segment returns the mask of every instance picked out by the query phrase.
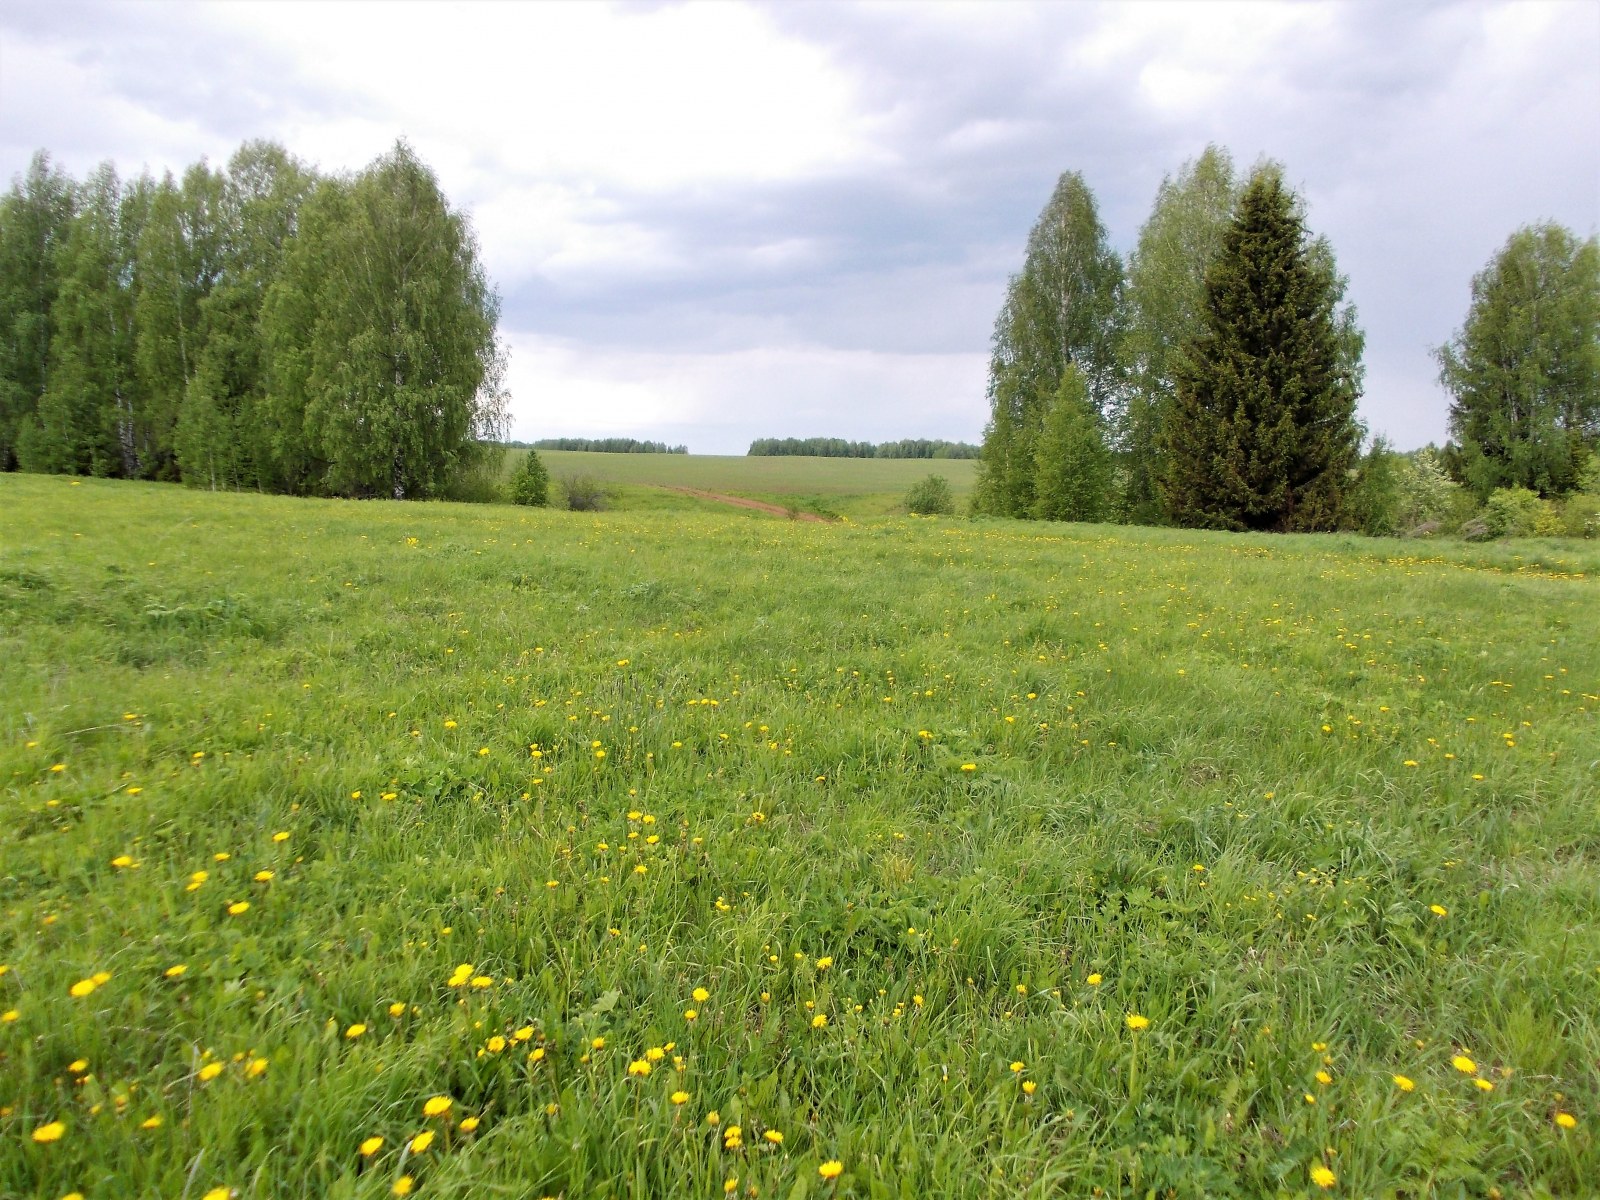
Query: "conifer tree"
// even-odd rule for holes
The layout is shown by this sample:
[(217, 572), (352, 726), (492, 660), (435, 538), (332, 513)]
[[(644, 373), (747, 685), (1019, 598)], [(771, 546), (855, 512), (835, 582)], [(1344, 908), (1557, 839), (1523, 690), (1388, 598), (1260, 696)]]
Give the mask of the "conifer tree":
[(1343, 288), (1326, 245), (1309, 240), (1297, 201), (1274, 166), (1256, 169), (1241, 197), (1221, 250), (1207, 272), (1203, 331), (1187, 343), (1176, 373), (1175, 401), (1163, 435), (1162, 496), (1174, 520), (1183, 525), (1242, 530), (1302, 531), (1333, 529), (1340, 520), (1349, 471), (1355, 463), (1362, 432), (1354, 414), (1359, 391), (1359, 337), (1350, 311), (1338, 311)]
[(1082, 372), (1069, 364), (1048, 410), (1035, 448), (1033, 517), (1045, 520), (1090, 522), (1104, 520), (1110, 511), (1113, 476), (1112, 458), (1103, 433), (1101, 417), (1090, 402)]

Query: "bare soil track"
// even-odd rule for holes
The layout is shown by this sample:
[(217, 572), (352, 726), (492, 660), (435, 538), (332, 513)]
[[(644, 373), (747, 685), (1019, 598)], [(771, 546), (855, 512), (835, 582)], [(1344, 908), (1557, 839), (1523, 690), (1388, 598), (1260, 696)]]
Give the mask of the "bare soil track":
[(791, 510), (776, 504), (682, 486), (661, 485), (666, 490), (677, 492), (702, 499), (760, 511), (803, 521), (826, 523), (826, 519), (818, 514)]

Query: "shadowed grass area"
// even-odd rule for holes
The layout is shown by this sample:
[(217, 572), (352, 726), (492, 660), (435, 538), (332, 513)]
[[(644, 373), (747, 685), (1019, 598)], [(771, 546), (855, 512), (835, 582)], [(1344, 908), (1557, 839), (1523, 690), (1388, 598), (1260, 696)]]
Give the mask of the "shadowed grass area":
[(929, 519), (810, 525), (730, 509), (582, 514), (505, 507), (306, 501), (88, 480), (0, 476), (0, 965), (0, 1195), (385, 1196), (406, 1175), (420, 1196), (703, 1196), (723, 1194), (897, 1196), (1587, 1195), (1600, 1168), (1600, 804), (1600, 608), (1583, 545), (1475, 547)]

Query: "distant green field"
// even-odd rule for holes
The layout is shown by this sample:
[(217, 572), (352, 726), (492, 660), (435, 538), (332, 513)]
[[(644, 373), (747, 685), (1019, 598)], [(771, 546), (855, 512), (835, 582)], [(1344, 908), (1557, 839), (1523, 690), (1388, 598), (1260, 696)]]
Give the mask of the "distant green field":
[[(976, 476), (976, 460), (845, 459), (841, 458), (764, 456), (760, 457), (539, 451), (553, 480), (582, 473), (621, 487), (619, 508), (705, 507), (701, 501), (644, 494), (649, 488), (686, 487), (748, 497), (813, 510), (828, 510), (847, 516), (885, 515), (896, 510), (907, 489), (931, 473), (946, 477), (959, 505), (964, 506)], [(514, 471), (526, 452), (512, 450), (506, 455), (506, 473)]]
[[(1600, 1162), (1600, 547), (1559, 542), (1474, 546), (907, 517), (810, 524), (731, 509), (586, 514), (508, 506), (302, 500), (107, 481), (0, 475), (0, 1198), (242, 1200), (802, 1198), (1026, 1200), (1595, 1197)], [(917, 464), (708, 460), (806, 478)], [(706, 460), (598, 455), (624, 470), (704, 472)]]

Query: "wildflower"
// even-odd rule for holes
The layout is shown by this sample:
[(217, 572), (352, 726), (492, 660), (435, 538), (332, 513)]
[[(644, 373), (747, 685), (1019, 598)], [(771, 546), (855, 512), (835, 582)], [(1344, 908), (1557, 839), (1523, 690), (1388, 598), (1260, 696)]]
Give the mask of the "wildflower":
[(1477, 1070), (1475, 1062), (1469, 1057), (1462, 1055), (1457, 1055), (1451, 1058), (1451, 1065), (1458, 1071), (1465, 1074), (1475, 1074)]
[(1444, 906), (1437, 904), (1432, 904), (1429, 911), (1438, 917), (1444, 917), (1448, 915), (1448, 911)]
[(1318, 1070), (1315, 1075), (1317, 1082), (1326, 1086), (1332, 1083), (1332, 1077), (1326, 1070)]
[(1150, 1023), (1148, 1018), (1135, 1013), (1131, 1013), (1126, 1016), (1125, 1021), (1128, 1029), (1135, 1032), (1147, 1029)]
[(469, 1133), (474, 1132), (479, 1126), (481, 1119), (476, 1116), (469, 1116), (461, 1121), (458, 1127), (462, 1132)]
[(817, 1029), (821, 1029), (826, 1027), (828, 1023), (828, 1018), (826, 1014), (817, 1013), (812, 1019), (811, 1027)]
[(44, 1144), (56, 1142), (62, 1138), (66, 1130), (65, 1124), (60, 1121), (53, 1121), (35, 1128), (32, 1132), (32, 1140), (37, 1143)]
[(227, 911), (229, 915), (237, 916), (247, 912), (250, 907), (250, 901), (239, 901), (228, 904)]
[(146, 1130), (153, 1130), (159, 1128), (163, 1122), (163, 1118), (159, 1115), (153, 1115), (141, 1122), (140, 1128)]
[(976, 763), (966, 763), (961, 766), (960, 770), (964, 772), (974, 772), (976, 769)]
[(246, 1066), (245, 1070), (247, 1078), (257, 1078), (266, 1072), (270, 1066), (266, 1058), (253, 1058)]
[(12, 1023), (18, 1020), (20, 1016), (19, 1010), (14, 1009), (10, 1009), (0, 1014), (0, 1023)]
[(559, 1105), (553, 1101), (546, 1104), (544, 1111), (547, 1117), (554, 1117), (559, 1111)]
[(827, 971), (833, 964), (833, 960), (831, 956), (825, 956), (817, 959), (815, 964), (818, 971)]
[(762, 1134), (765, 1140), (774, 1145), (781, 1145), (784, 1139), (784, 1135), (780, 1131), (769, 1129)]
[(692, 998), (699, 1003), (704, 1003), (709, 1000), (710, 993), (703, 987), (696, 987), (692, 993)]
[(470, 981), (470, 987), (477, 990), (483, 990), (492, 986), (494, 981), (492, 976), (474, 976)]
[(537, 1063), (543, 1060), (547, 1054), (543, 1047), (537, 1047), (528, 1054), (527, 1061), (530, 1063)]
[(272, 836), (273, 843), (281, 843), (287, 841), (291, 835), (289, 831), (277, 831)]
[(1333, 1171), (1322, 1165), (1318, 1165), (1311, 1168), (1310, 1175), (1311, 1181), (1318, 1187), (1324, 1189), (1331, 1189), (1337, 1182), (1337, 1178)]
[(646, 1050), (645, 1055), (646, 1060), (652, 1063), (660, 1062), (665, 1056), (666, 1050), (662, 1047), (652, 1047)]
[(446, 1114), (451, 1110), (453, 1103), (452, 1098), (441, 1095), (433, 1097), (426, 1101), (423, 1107), (424, 1115), (428, 1117), (436, 1117)]
[(1019, 1073), (1023, 1071), (1025, 1064), (1021, 1061), (1013, 1061), (1010, 1065), (1010, 1070), (1014, 1073)]
[(414, 1185), (413, 1177), (408, 1174), (400, 1177), (392, 1184), (391, 1194), (398, 1197), (403, 1197), (409, 1195), (413, 1189)]
[(198, 890), (209, 878), (209, 872), (205, 870), (199, 870), (191, 873), (190, 880), (186, 886), (185, 890), (191, 892)]
[(1091, 986), (1099, 986), (1103, 981), (1103, 976), (1099, 973), (1092, 973), (1087, 976), (1086, 982)]
[(406, 1009), (405, 1002), (394, 1002), (388, 1008), (388, 1012), (391, 1017), (397, 1018), (403, 1015)]
[(627, 1071), (630, 1076), (647, 1077), (651, 1072), (652, 1068), (650, 1064), (642, 1059), (635, 1060), (629, 1064)]
[(1031, 1096), (1037, 1091), (1037, 1083), (1032, 1080), (1027, 1080), (1022, 1083), (1022, 1089), (1025, 1095)]
[(436, 1136), (433, 1130), (425, 1130), (414, 1136), (409, 1142), (409, 1152), (414, 1155), (422, 1154), (428, 1150)]
[(686, 1103), (690, 1098), (690, 1093), (680, 1090), (672, 1093), (670, 1097), (671, 1103), (676, 1106)]
[(739, 1180), (737, 1176), (731, 1176), (724, 1180), (723, 1189), (725, 1194), (730, 1195), (737, 1190)]
[(353, 1023), (345, 1030), (345, 1038), (353, 1040), (359, 1038), (367, 1032), (367, 1026), (362, 1023)]
[(1475, 1087), (1484, 1092), (1488, 1092), (1494, 1090), (1494, 1085), (1491, 1081), (1476, 1077), (1473, 1081)]
[(591, 1040), (591, 1049), (595, 1050), (599, 1050), (605, 1047), (606, 1042), (604, 1037), (597, 1037)]
[(68, 1065), (68, 1071), (74, 1074), (81, 1074), (87, 1070), (89, 1064), (87, 1060), (81, 1058), (75, 1060)]
[(99, 986), (93, 978), (86, 978), (76, 982), (70, 986), (69, 992), (73, 997), (80, 998), (90, 995)]
[(720, 1124), (720, 1112), (717, 1110), (712, 1110), (706, 1114), (705, 1120), (708, 1125), (714, 1127)]
[(223, 1069), (223, 1064), (216, 1062), (212, 1062), (204, 1065), (198, 1071), (198, 1078), (203, 1082), (208, 1082), (220, 1075)]
[(115, 857), (111, 860), (111, 865), (119, 869), (128, 869), (137, 868), (138, 864), (130, 855), (122, 854)]
[(1573, 1115), (1564, 1111), (1558, 1111), (1553, 1118), (1555, 1124), (1559, 1127), (1566, 1130), (1570, 1130), (1576, 1127), (1577, 1121)]
[(531, 1025), (519, 1028), (512, 1033), (512, 1041), (519, 1043), (529, 1041), (534, 1035), (534, 1027)]
[(1396, 1074), (1392, 1076), (1393, 1083), (1403, 1092), (1409, 1093), (1415, 1089), (1415, 1082), (1407, 1076)]
[(697, 1019), (698, 1013), (696, 1009), (690, 1008), (684, 1011), (683, 1015), (686, 1020), (693, 1021)]
[(270, 882), (275, 876), (275, 871), (264, 869), (257, 872), (253, 877), (255, 882)]
[(207, 1191), (201, 1200), (230, 1200), (234, 1193), (232, 1189), (225, 1186), (221, 1186)]
[(359, 1153), (364, 1157), (372, 1157), (384, 1144), (385, 1140), (382, 1136), (374, 1135), (362, 1141), (359, 1146)]
[(742, 1143), (742, 1128), (738, 1125), (730, 1125), (725, 1130), (723, 1136), (725, 1148), (731, 1149), (738, 1148)]
[(830, 1181), (838, 1177), (843, 1172), (843, 1164), (837, 1160), (829, 1160), (819, 1165), (818, 1170), (819, 1174), (822, 1178)]

